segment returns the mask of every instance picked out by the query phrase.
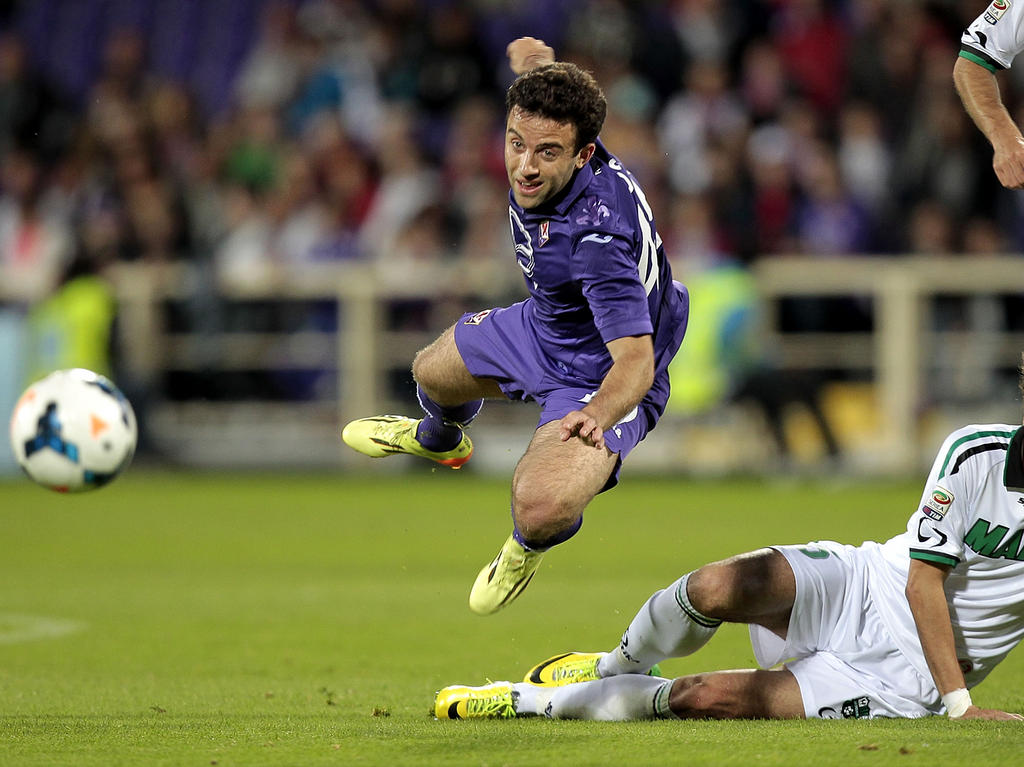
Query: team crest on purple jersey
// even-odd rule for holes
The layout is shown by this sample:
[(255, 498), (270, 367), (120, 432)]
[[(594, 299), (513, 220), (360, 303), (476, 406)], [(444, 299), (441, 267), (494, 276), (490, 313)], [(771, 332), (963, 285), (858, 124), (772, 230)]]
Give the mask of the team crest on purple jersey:
[(538, 247), (542, 247), (549, 239), (549, 234), (550, 220), (543, 220), (539, 226), (539, 236)]
[(494, 309), (487, 309), (476, 313), (469, 317), (464, 322), (465, 325), (479, 325)]

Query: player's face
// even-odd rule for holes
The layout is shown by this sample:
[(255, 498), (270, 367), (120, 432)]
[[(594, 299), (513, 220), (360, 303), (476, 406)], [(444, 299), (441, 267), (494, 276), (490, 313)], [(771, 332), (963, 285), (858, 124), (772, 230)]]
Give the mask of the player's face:
[(553, 197), (568, 184), (576, 170), (583, 167), (594, 153), (595, 145), (591, 143), (575, 153), (576, 129), (571, 123), (560, 123), (513, 107), (508, 116), (505, 144), (505, 164), (514, 199), (524, 209), (535, 208)]

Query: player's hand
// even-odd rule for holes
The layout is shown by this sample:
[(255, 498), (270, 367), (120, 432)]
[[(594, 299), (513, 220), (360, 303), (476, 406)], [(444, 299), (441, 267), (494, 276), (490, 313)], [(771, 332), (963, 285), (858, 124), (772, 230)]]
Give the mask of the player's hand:
[(555, 63), (554, 49), (541, 40), (531, 37), (524, 37), (511, 42), (507, 47), (506, 51), (512, 71), (518, 76), (537, 67)]
[(561, 441), (565, 442), (576, 436), (587, 445), (601, 449), (605, 449), (604, 431), (593, 417), (583, 411), (577, 410), (567, 414), (560, 420), (560, 435)]
[(995, 149), (993, 160), (993, 168), (999, 181), (1007, 189), (1019, 189), (1024, 188), (1024, 141), (1018, 138), (1006, 146), (1000, 146)]
[(1024, 716), (1020, 714), (1005, 712), (998, 710), (984, 709), (971, 705), (962, 716), (958, 717), (957, 720), (970, 719), (1001, 720), (1024, 720)]

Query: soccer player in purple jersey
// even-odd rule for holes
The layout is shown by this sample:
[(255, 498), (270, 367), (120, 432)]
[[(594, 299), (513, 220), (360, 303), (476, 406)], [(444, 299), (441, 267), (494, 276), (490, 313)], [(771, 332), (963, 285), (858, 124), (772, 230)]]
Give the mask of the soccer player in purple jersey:
[(667, 367), (682, 341), (688, 316), (688, 294), (673, 278), (647, 200), (634, 178), (597, 138), (607, 110), (604, 95), (590, 74), (569, 63), (556, 63), (552, 49), (534, 38), (522, 38), (508, 45), (509, 64), (518, 76), (506, 95), (505, 161), (510, 185), (509, 218), (515, 255), (531, 296), (515, 305), (467, 314), (415, 357), (412, 370), (425, 417), (379, 416), (352, 421), (342, 431), (345, 443), (374, 458), (400, 453), (422, 456), (457, 469), (472, 456), (472, 443), (464, 431), (487, 397), (537, 401), (542, 408), (537, 429), (511, 480), (513, 531), (494, 560), (479, 572), (468, 600), (473, 611), (488, 615), (511, 603), (529, 583), (546, 550), (569, 539), (581, 527), (584, 508), (596, 494), (616, 485), (622, 460), (658, 421), (669, 395)]

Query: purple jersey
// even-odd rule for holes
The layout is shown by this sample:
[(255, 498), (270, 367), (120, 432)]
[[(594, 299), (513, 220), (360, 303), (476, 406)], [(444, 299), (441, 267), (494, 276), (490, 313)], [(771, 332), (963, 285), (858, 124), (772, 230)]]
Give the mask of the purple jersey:
[(686, 327), (687, 303), (684, 290), (674, 282), (648, 202), (635, 179), (598, 140), (596, 152), (588, 165), (578, 171), (565, 190), (552, 200), (530, 211), (522, 209), (510, 195), (509, 215), (516, 255), (532, 297), (526, 301), (537, 340), (554, 365), (565, 375), (578, 380), (600, 382), (613, 364), (605, 343), (623, 337), (652, 334), (656, 372), (664, 371), (681, 343)]

